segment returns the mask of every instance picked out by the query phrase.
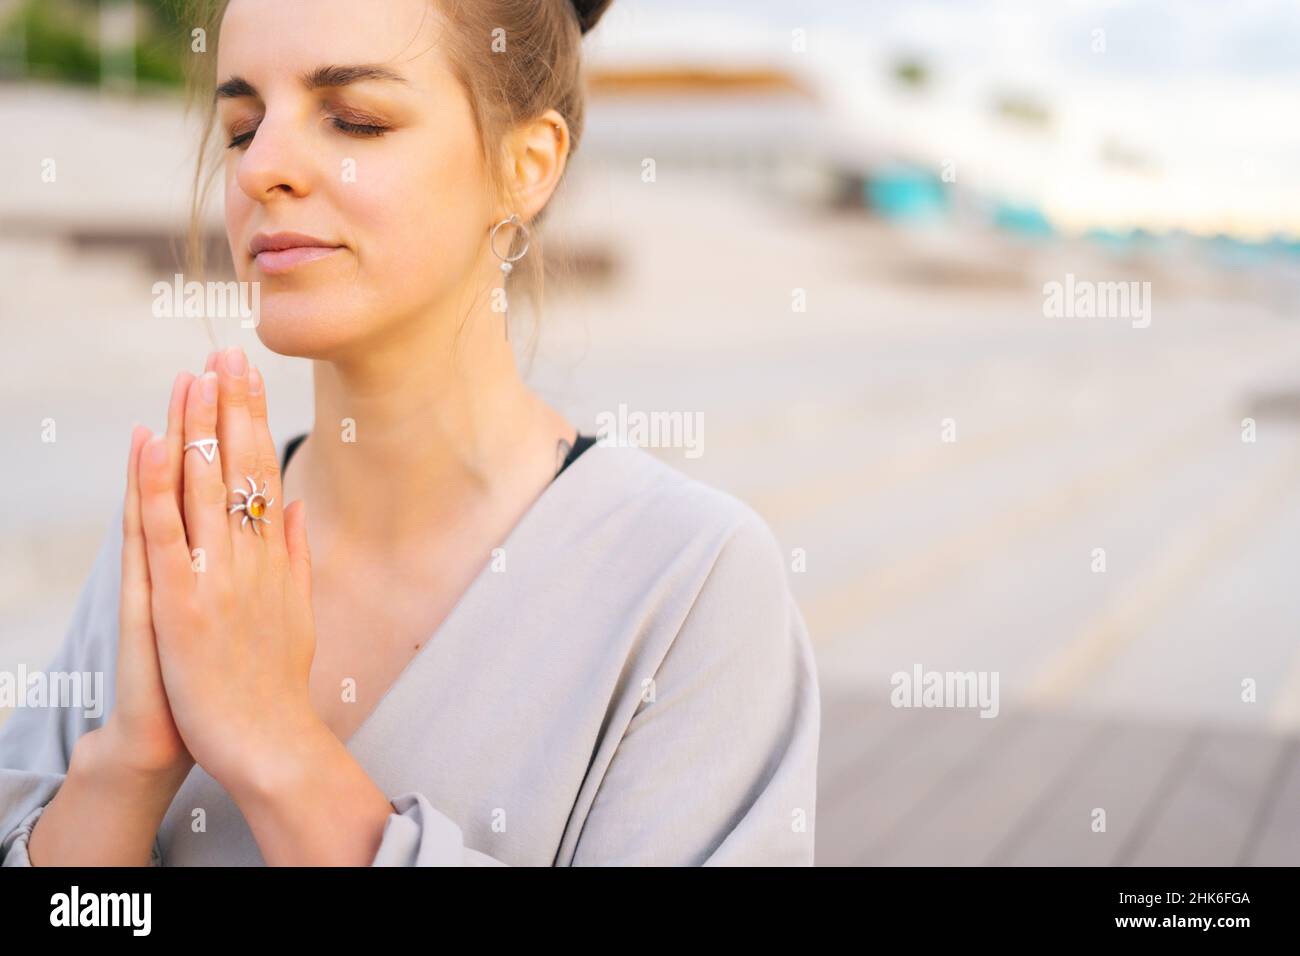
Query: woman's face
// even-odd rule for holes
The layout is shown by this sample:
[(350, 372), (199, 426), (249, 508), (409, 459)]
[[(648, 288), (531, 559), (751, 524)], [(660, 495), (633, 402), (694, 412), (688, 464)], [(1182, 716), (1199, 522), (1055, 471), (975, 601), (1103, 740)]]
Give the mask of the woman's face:
[(442, 54), (438, 34), (441, 23), (428, 0), (231, 0), (221, 27), (217, 74), (219, 119), (228, 146), (225, 164), (225, 211), (227, 231), (239, 280), (260, 282), (260, 339), (276, 353), (329, 358), (406, 320), (417, 320), (468, 282), (491, 225), (492, 208), (470, 105)]

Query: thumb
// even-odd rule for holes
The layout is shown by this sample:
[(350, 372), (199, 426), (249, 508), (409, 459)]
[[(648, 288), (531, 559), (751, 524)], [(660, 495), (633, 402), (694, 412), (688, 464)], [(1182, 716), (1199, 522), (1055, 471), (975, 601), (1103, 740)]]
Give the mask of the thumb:
[(289, 505), (283, 513), (283, 517), (291, 575), (300, 592), (310, 604), (311, 596), (311, 563), (306, 526), (305, 502), (299, 499)]

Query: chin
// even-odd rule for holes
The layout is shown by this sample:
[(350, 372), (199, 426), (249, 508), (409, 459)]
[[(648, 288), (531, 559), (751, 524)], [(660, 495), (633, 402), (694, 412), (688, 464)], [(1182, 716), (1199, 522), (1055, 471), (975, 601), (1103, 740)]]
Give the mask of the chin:
[(256, 328), (257, 337), (269, 350), (282, 355), (324, 360), (343, 351), (356, 339), (360, 321), (358, 317), (349, 315), (346, 305), (339, 297), (315, 293), (270, 291), (264, 284), (261, 293), (260, 320)]

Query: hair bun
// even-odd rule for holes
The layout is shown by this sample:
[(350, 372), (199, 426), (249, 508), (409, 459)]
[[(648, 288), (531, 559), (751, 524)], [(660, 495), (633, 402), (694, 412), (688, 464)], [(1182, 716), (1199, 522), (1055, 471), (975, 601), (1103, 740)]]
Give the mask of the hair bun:
[(595, 26), (613, 0), (570, 0), (576, 13), (581, 31), (584, 35)]

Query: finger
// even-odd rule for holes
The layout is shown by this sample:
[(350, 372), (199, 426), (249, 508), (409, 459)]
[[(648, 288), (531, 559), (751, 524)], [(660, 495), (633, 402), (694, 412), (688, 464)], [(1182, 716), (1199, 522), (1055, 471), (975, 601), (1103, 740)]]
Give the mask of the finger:
[(151, 634), (150, 593), (145, 539), (141, 519), (138, 474), (140, 451), (152, 434), (146, 427), (138, 425), (132, 430), (123, 513), (121, 568), (120, 619), (120, 639), (135, 640)]
[(176, 504), (179, 511), (182, 505), (182, 492), (181, 475), (184, 427), (184, 413), (186, 398), (194, 376), (186, 371), (181, 371), (174, 381), (168, 409), (166, 435), (169, 451), (169, 464), (172, 469), (172, 482), (176, 490)]
[(268, 495), (276, 500), (268, 509), (268, 514), (272, 515), (273, 527), (278, 524), (282, 529), (285, 503), (281, 495), (282, 486), (277, 449), (269, 427), (268, 405), (264, 378), (255, 366), (249, 366), (249, 414), (252, 426), (260, 474), (268, 480)]
[(306, 528), (306, 503), (300, 499), (284, 510), (285, 535), (291, 576), (299, 591), (310, 605), (311, 601), (311, 561)]
[(205, 363), (204, 371), (216, 371), (220, 353), (219, 351), (212, 351), (209, 354)]
[[(184, 514), (192, 556), (202, 559), (195, 565), (195, 570), (204, 575), (229, 567), (231, 542), (227, 510), (227, 490), (223, 480), (220, 445), (212, 450), (213, 460), (209, 462), (204, 452), (198, 447), (188, 449), (184, 461)], [(209, 370), (193, 382), (187, 395), (184, 416), (185, 443), (215, 438), (217, 434), (218, 401), (218, 374)], [(201, 555), (193, 554), (196, 549), (202, 549)], [(199, 578), (200, 583), (211, 578)]]
[(231, 496), (231, 505), (247, 505), (230, 515), (233, 554), (237, 565), (242, 554), (258, 565), (267, 556), (284, 555), (285, 549), (281, 517), (278, 506), (282, 505), (279, 483), (278, 464), (273, 455), (270, 460), (264, 460), (258, 450), (250, 409), (248, 362), (241, 348), (233, 347), (222, 354), (219, 371), (218, 428), (225, 480)]
[(153, 436), (141, 449), (138, 473), (142, 527), (144, 532), (149, 576), (151, 584), (151, 609), (156, 624), (161, 599), (189, 594), (194, 585), (185, 530), (180, 511), (177, 507), (175, 482), (171, 479), (175, 466), (170, 460), (170, 448), (166, 436)]

